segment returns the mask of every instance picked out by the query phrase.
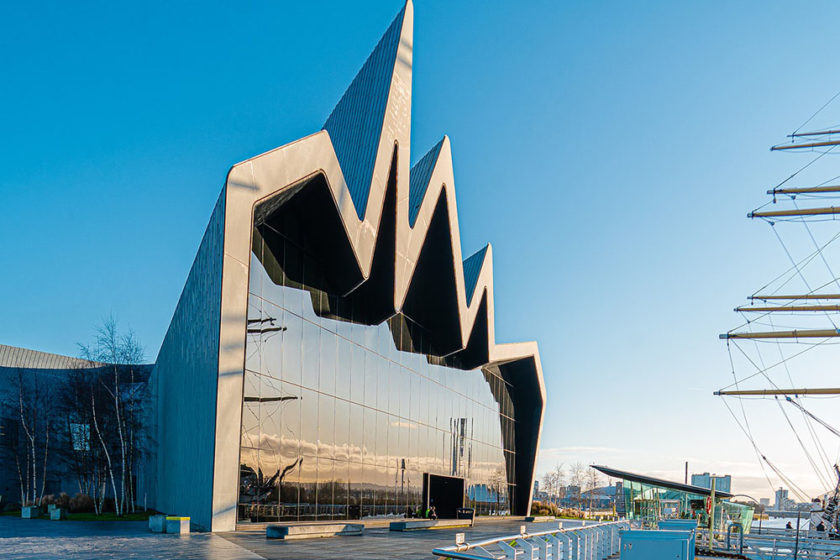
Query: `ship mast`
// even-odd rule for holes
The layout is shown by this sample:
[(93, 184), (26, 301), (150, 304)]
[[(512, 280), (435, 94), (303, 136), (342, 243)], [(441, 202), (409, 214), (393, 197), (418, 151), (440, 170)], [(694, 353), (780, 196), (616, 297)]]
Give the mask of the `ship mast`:
[(825, 312), (840, 312), (840, 305), (792, 305), (788, 306), (739, 306), (734, 309), (735, 312), (760, 312), (764, 313), (777, 312), (808, 312), (812, 311)]
[(723, 390), (715, 391), (713, 395), (720, 396), (763, 396), (786, 395), (840, 395), (840, 388), (792, 388), (790, 389), (764, 389), (742, 390)]
[(778, 331), (754, 332), (733, 332), (721, 334), (718, 337), (725, 340), (734, 339), (788, 339), (811, 338), (825, 338), (840, 337), (840, 329), (816, 329), (812, 330), (800, 330)]

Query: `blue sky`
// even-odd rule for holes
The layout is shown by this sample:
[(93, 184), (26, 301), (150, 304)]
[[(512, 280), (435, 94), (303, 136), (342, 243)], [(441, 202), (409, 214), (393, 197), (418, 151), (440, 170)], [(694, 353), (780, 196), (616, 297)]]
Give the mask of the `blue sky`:
[[(580, 460), (678, 477), (685, 459), (693, 469), (734, 473), (736, 489), (770, 495), (750, 447), (712, 391), (731, 380), (727, 353), (716, 335), (739, 322), (730, 309), (787, 266), (786, 258), (767, 226), (743, 219), (746, 212), (767, 200), (763, 193), (809, 159), (767, 151), (840, 89), (835, 57), (829, 55), (840, 6), (826, 2), (644, 2), (416, 2), (415, 9), (412, 156), (415, 160), (447, 133), (453, 143), (463, 250), (469, 255), (489, 241), (494, 244), (497, 340), (539, 340), (549, 397), (540, 469)], [(0, 51), (4, 53), (0, 109), (4, 140), (0, 154), (0, 342), (71, 355), (102, 318), (113, 313), (145, 343), (149, 361), (155, 357), (228, 167), (236, 162), (317, 131), (401, 5), (391, 0), (364, 4), (279, 2), (5, 4), (0, 19)], [(804, 458), (768, 431), (766, 449), (811, 488)], [(771, 406), (755, 408), (758, 425), (775, 426)], [(840, 106), (831, 106), (816, 125), (840, 123)], [(835, 175), (828, 164), (820, 181)]]

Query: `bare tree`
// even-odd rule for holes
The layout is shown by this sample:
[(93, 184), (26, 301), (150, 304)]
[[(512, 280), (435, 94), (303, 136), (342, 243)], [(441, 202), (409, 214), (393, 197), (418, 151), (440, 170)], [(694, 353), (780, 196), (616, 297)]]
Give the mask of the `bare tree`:
[(556, 494), (556, 489), (557, 485), (555, 472), (553, 470), (545, 472), (542, 478), (542, 482), (543, 492), (548, 496), (549, 500), (553, 500), (553, 498)]
[(594, 493), (596, 489), (600, 488), (603, 483), (603, 480), (599, 472), (595, 469), (590, 467), (586, 472), (585, 479), (585, 485), (589, 498), (589, 509), (592, 510), (592, 502)]
[[(142, 398), (135, 379), (136, 367), (142, 362), (144, 353), (142, 346), (131, 331), (120, 333), (116, 320), (110, 317), (97, 329), (94, 342), (89, 345), (80, 344), (81, 356), (87, 360), (104, 364), (101, 374), (97, 376), (98, 385), (104, 392), (105, 398), (100, 402), (96, 397), (98, 392), (93, 387), (90, 398), (92, 425), (101, 446), (114, 496), (117, 516), (121, 515), (130, 507), (133, 512), (136, 500), (133, 491), (133, 477), (132, 472), (138, 450), (137, 437), (140, 419), (136, 412), (138, 402)], [(114, 461), (112, 454), (117, 456), (119, 467), (119, 486), (115, 475)]]
[(556, 504), (558, 499), (562, 497), (563, 489), (565, 485), (565, 473), (562, 463), (557, 463), (553, 469), (545, 473), (543, 477), (543, 482), (544, 490), (552, 502)]
[(569, 481), (571, 485), (577, 487), (578, 491), (577, 492), (576, 499), (578, 507), (580, 507), (582, 500), (581, 491), (584, 487), (586, 472), (586, 467), (579, 461), (571, 465), (569, 473)]
[(555, 464), (554, 473), (556, 487), (555, 490), (555, 494), (558, 500), (565, 497), (566, 475), (564, 467), (562, 463)]
[(18, 368), (17, 417), (24, 441), (23, 447), (18, 440), (13, 443), (13, 447), (20, 486), (21, 505), (39, 505), (45, 491), (50, 449), (50, 433), (54, 419), (50, 401), (51, 391), (49, 384), (43, 384), (38, 373), (34, 371), (25, 373), (23, 369)]

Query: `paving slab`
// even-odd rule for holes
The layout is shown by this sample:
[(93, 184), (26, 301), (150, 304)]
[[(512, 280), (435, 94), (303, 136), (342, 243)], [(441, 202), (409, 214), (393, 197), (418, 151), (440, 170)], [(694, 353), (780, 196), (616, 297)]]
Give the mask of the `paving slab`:
[[(221, 533), (220, 535), (243, 548), (253, 552), (268, 560), (322, 560), (339, 558), (358, 559), (369, 558), (406, 560), (429, 560), (436, 558), (430, 552), (435, 548), (455, 544), (455, 534), (464, 533), (467, 542), (517, 534), (522, 525), (526, 525), (528, 532), (546, 531), (557, 528), (559, 522), (541, 523), (524, 523), (521, 519), (506, 521), (493, 520), (489, 522), (478, 520), (473, 528), (439, 529), (432, 531), (393, 532), (386, 528), (366, 528), (364, 535), (350, 539), (328, 539), (317, 541), (279, 541), (266, 539), (264, 535), (254, 532)], [(580, 522), (564, 520), (564, 528), (580, 526)]]
[[(366, 528), (364, 535), (350, 538), (284, 541), (266, 539), (264, 531), (242, 531), (231, 533), (192, 533), (184, 536), (150, 533), (147, 521), (130, 522), (110, 521), (100, 522), (29, 520), (0, 515), (0, 556), (5, 560), (64, 559), (82, 560), (121, 559), (166, 560), (174, 559), (199, 560), (314, 560), (342, 558), (368, 558), (408, 560), (429, 560), (433, 558), (431, 551), (435, 548), (454, 544), (456, 532), (465, 532), (467, 542), (515, 534), (523, 523), (531, 533), (557, 528), (557, 523), (524, 523), (521, 519), (477, 521), (474, 527), (467, 529), (444, 529), (403, 533), (390, 531), (386, 528)], [(581, 522), (563, 521), (565, 527), (579, 526)]]
[(150, 533), (146, 521), (135, 522), (119, 521), (106, 522), (31, 520), (24, 520), (14, 517), (0, 516), (0, 557), (7, 560), (62, 559), (84, 560), (123, 559), (166, 560), (173, 559), (200, 560), (259, 560), (260, 556), (216, 534), (196, 533), (182, 536)]

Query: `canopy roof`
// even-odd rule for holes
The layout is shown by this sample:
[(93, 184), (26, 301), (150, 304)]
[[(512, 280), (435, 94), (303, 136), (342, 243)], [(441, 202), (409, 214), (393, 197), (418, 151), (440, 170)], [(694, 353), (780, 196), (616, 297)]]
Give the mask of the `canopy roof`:
[[(697, 494), (707, 496), (711, 495), (711, 490), (707, 488), (692, 485), (669, 481), (644, 475), (613, 469), (605, 466), (591, 465), (591, 467), (611, 477), (650, 485), (673, 490)], [(715, 496), (721, 498), (732, 498), (734, 494), (716, 490)]]

